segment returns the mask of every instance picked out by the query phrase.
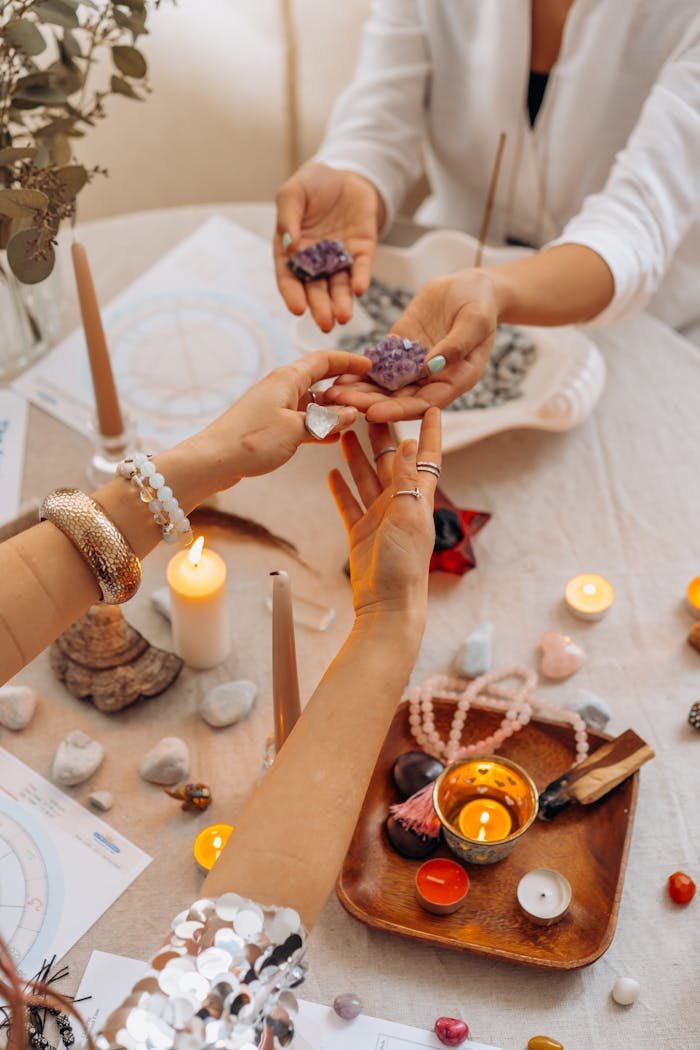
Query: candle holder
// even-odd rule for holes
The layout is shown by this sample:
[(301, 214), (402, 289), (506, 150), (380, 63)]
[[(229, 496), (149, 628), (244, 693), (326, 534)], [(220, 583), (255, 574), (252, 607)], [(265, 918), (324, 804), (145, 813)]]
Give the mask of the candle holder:
[(123, 413), (124, 431), (116, 435), (105, 435), (101, 433), (96, 419), (91, 420), (89, 428), (93, 451), (85, 472), (89, 481), (96, 489), (116, 478), (117, 466), (127, 455), (139, 450), (141, 446), (133, 419), (128, 414)]
[(461, 860), (476, 864), (490, 864), (504, 859), (534, 821), (538, 810), (538, 792), (530, 776), (522, 767), (507, 759), (494, 756), (479, 758), (459, 759), (446, 768), (436, 780), (433, 790), (433, 804), (448, 846)]

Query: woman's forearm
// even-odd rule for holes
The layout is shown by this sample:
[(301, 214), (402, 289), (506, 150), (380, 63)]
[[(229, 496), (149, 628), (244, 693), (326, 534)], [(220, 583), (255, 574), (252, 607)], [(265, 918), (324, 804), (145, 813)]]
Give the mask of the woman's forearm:
[[(12, 677), (100, 598), (100, 591), (93, 573), (69, 539), (51, 522), (43, 522), (0, 545), (0, 684)], [(156, 457), (155, 461), (186, 513), (214, 492), (219, 481), (213, 451), (205, 437), (200, 436)], [(141, 559), (156, 546), (162, 536), (146, 505), (139, 499), (137, 489), (120, 477), (94, 492), (94, 498), (122, 532), (137, 556)]]
[(204, 883), (203, 894), (209, 898), (230, 890), (264, 903), (295, 907), (307, 927), (313, 924), (328, 897), (342, 863), (382, 743), (418, 653), (424, 624), (407, 613), (392, 612), (359, 621), (314, 693), (295, 729), (244, 813), (222, 855)]
[(516, 324), (561, 325), (586, 322), (598, 315), (612, 300), (615, 289), (612, 273), (601, 256), (589, 248), (579, 244), (561, 244), (515, 261), (485, 268), (495, 285), (499, 321)]

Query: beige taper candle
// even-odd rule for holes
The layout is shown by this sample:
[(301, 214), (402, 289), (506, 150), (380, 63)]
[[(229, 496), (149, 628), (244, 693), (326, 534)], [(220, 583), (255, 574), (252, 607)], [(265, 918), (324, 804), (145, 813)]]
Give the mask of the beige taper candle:
[(273, 693), (275, 748), (277, 753), (293, 728), (301, 713), (297, 667), (292, 602), (291, 584), (287, 573), (283, 571), (272, 572), (273, 582), (272, 632), (273, 666)]
[(81, 312), (83, 326), (94, 390), (99, 432), (106, 437), (117, 437), (124, 432), (124, 424), (114, 379), (99, 308), (86, 252), (84, 246), (74, 241), (71, 250)]

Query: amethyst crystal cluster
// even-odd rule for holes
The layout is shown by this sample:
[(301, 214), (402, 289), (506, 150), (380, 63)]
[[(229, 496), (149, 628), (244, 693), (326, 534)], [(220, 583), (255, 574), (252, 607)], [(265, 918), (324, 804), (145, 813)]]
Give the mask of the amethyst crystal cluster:
[(366, 375), (380, 386), (394, 392), (424, 376), (424, 361), (429, 349), (421, 343), (394, 335), (390, 335), (374, 345), (365, 347), (363, 353), (372, 361), (372, 367)]
[(324, 239), (302, 250), (296, 252), (288, 259), (287, 264), (290, 270), (304, 282), (311, 281), (331, 276), (336, 273), (350, 268), (353, 260), (341, 241)]

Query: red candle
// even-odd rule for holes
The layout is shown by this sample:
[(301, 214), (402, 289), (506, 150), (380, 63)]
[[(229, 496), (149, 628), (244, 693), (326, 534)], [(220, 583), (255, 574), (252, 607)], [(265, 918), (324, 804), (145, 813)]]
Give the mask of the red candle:
[(416, 895), (423, 908), (435, 914), (448, 914), (455, 911), (462, 903), (468, 892), (470, 883), (467, 873), (457, 862), (444, 858), (436, 858), (427, 861), (419, 868), (416, 877)]

